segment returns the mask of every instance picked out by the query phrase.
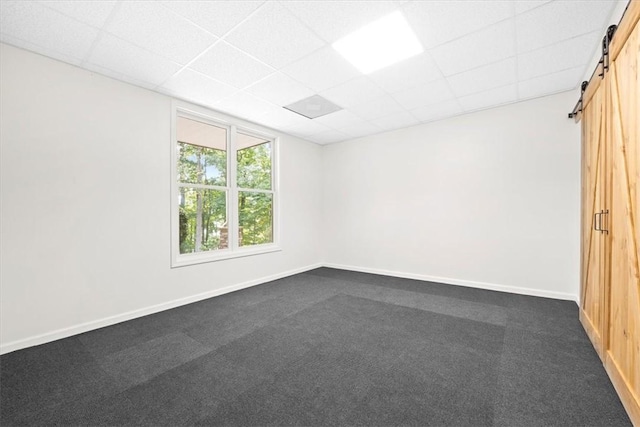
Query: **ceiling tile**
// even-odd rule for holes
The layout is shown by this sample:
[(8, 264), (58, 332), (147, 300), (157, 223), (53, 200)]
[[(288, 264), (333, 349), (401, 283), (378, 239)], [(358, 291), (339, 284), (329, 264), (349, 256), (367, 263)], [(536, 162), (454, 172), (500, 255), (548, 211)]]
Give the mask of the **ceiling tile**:
[(346, 110), (342, 110), (323, 116), (314, 119), (315, 122), (322, 124), (329, 127), (333, 129), (337, 129), (361, 123), (365, 121), (354, 114)]
[(57, 51), (50, 48), (45, 48), (23, 40), (4, 34), (0, 33), (0, 42), (12, 45), (17, 47), (44, 55), (57, 60), (78, 66), (82, 65), (83, 59), (81, 58), (77, 58)]
[(330, 46), (315, 52), (300, 60), (282, 69), (281, 71), (310, 88), (318, 92), (345, 82), (362, 74), (350, 64)]
[(94, 48), (90, 56), (87, 61), (92, 64), (112, 70), (130, 77), (150, 84), (157, 85), (162, 83), (173, 75), (181, 68), (180, 65), (170, 61), (163, 57), (147, 51), (132, 44), (104, 33), (100, 40)]
[(416, 125), (420, 123), (413, 115), (405, 111), (401, 111), (387, 116), (377, 118), (370, 121), (381, 129), (386, 131), (396, 129), (412, 126)]
[(252, 95), (239, 91), (217, 103), (213, 107), (214, 109), (242, 118), (249, 120), (253, 120), (269, 111), (277, 109), (278, 107)]
[(334, 130), (330, 130), (332, 131), (325, 132), (311, 136), (308, 139), (319, 144), (326, 144), (344, 141), (349, 139), (349, 136), (341, 132)]
[(299, 100), (306, 98), (315, 94), (315, 92), (284, 74), (279, 72), (276, 72), (251, 86), (245, 89), (245, 91), (280, 106), (284, 106)]
[(515, 12), (516, 14), (520, 14), (550, 2), (551, 0), (518, 0), (514, 2)]
[(126, 76), (119, 72), (94, 64), (88, 63), (83, 65), (83, 68), (89, 71), (121, 81), (127, 78)]
[[(576, 88), (600, 43), (607, 19), (618, 2), (611, 0), (546, 0), (312, 1), (175, 1), (1, 0), (0, 40), (143, 87), (150, 88), (304, 137), (322, 143), (333, 142), (511, 102)], [(328, 44), (397, 9), (407, 17), (428, 51), (364, 77)], [(312, 121), (280, 107), (318, 93), (347, 109)]]
[(467, 96), (461, 97), (458, 100), (462, 107), (466, 111), (471, 111), (514, 102), (518, 99), (517, 94), (517, 88), (515, 84), (511, 84), (501, 87), (492, 89)]
[(384, 95), (386, 93), (381, 89), (366, 76), (361, 76), (337, 86), (326, 90), (320, 93), (321, 96), (344, 108), (354, 105), (360, 104)]
[(352, 138), (357, 138), (378, 133), (382, 132), (382, 129), (369, 122), (366, 121), (362, 121), (339, 127), (335, 129), (344, 133)]
[(47, 0), (45, 1), (40, 1), (44, 6), (57, 11), (65, 15), (87, 24), (91, 25), (98, 28), (102, 28), (117, 2), (115, 1), (96, 1), (68, 0), (64, 1), (56, 0)]
[(282, 1), (281, 3), (317, 34), (327, 41), (332, 43), (358, 29), (392, 12), (397, 9), (397, 5), (389, 1), (299, 1)]
[(363, 103), (352, 106), (348, 108), (349, 111), (366, 120), (375, 119), (379, 117), (387, 116), (391, 114), (403, 111), (403, 107), (392, 97), (389, 95), (384, 95), (382, 96)]
[(413, 57), (401, 62), (377, 71), (368, 76), (379, 85), (383, 89), (391, 93), (400, 91), (415, 86), (442, 78), (442, 74), (437, 66), (429, 54), (425, 53)]
[(307, 119), (307, 123), (300, 124), (293, 126), (286, 126), (282, 129), (287, 133), (288, 133), (305, 138), (325, 132), (332, 130), (324, 125), (318, 123), (313, 120)]
[(233, 0), (217, 1), (161, 1), (163, 5), (215, 35), (221, 37), (245, 19), (259, 7), (265, 1), (237, 1)]
[(212, 79), (198, 72), (188, 69), (184, 69), (167, 81), (160, 89), (165, 92), (178, 97), (206, 106), (210, 106), (218, 102), (236, 92), (236, 89), (230, 86)]
[(422, 122), (427, 122), (441, 119), (462, 113), (462, 110), (459, 104), (456, 100), (450, 100), (439, 103), (418, 108), (410, 111), (416, 118)]
[(531, 10), (516, 17), (517, 47), (519, 53), (525, 52), (553, 44), (566, 39), (594, 31), (602, 31), (606, 21), (616, 3), (615, 1), (605, 0), (576, 1), (572, 0), (556, 0)]
[(39, 53), (48, 54), (49, 49), (63, 55), (77, 59), (82, 59), (86, 57), (98, 35), (98, 30), (43, 6), (39, 3), (24, 1), (2, 2), (2, 14), (0, 14), (0, 33), (28, 42), (33, 46), (40, 47)]
[(516, 82), (517, 78), (516, 58), (510, 58), (485, 66), (481, 67), (465, 72), (447, 77), (447, 80), (453, 92), (457, 96), (464, 96), (502, 86)]
[(551, 94), (559, 92), (571, 90), (576, 88), (584, 74), (584, 67), (578, 67), (561, 71), (518, 83), (518, 87), (519, 99), (522, 100)]
[(145, 81), (139, 79), (98, 65), (89, 63), (84, 63), (83, 68), (89, 71), (103, 75), (117, 80), (123, 82), (129, 83), (135, 86), (153, 90), (158, 86), (153, 82)]
[(285, 8), (276, 2), (268, 2), (249, 18), (231, 32), (225, 39), (230, 43), (272, 66), (280, 68), (295, 61), (325, 45), (324, 41), (319, 38), (297, 19)]
[(243, 52), (228, 44), (223, 41), (220, 41), (190, 65), (191, 68), (226, 84), (239, 88), (243, 88), (258, 81), (274, 72), (274, 69), (252, 58)]
[(587, 64), (591, 61), (594, 49), (599, 46), (598, 41), (600, 38), (600, 32), (593, 32), (588, 34), (571, 39), (540, 49), (518, 55), (518, 72), (519, 80), (526, 80), (543, 75), (560, 71), (566, 69), (581, 66), (586, 68)]
[(442, 72), (447, 76), (458, 73), (515, 56), (515, 29), (512, 21), (505, 21), (470, 35), (465, 36), (435, 48), (429, 51)]
[(183, 65), (189, 62), (214, 42), (217, 38), (159, 4), (155, 2), (143, 1), (128, 1), (120, 4), (118, 9), (106, 28), (110, 33), (150, 51), (156, 53)]
[(278, 106), (275, 106), (253, 120), (266, 126), (278, 129), (287, 129), (292, 127), (301, 126), (310, 122), (312, 120)]
[(511, 18), (514, 12), (510, 1), (472, 1), (446, 0), (444, 1), (414, 1), (403, 6), (403, 10), (414, 30), (426, 48), (430, 48), (474, 32), (506, 19)]
[(449, 100), (454, 97), (447, 83), (444, 79), (442, 79), (412, 88), (392, 95), (405, 109), (410, 110), (427, 105), (430, 105)]

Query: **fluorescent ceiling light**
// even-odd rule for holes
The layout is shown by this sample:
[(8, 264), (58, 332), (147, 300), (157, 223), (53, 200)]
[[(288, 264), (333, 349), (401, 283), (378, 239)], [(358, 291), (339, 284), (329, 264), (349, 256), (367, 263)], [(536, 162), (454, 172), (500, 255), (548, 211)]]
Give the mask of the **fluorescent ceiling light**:
[(393, 13), (373, 22), (335, 42), (332, 46), (336, 50), (364, 74), (368, 74), (372, 72), (416, 55), (423, 52), (423, 48), (416, 36), (400, 11)]

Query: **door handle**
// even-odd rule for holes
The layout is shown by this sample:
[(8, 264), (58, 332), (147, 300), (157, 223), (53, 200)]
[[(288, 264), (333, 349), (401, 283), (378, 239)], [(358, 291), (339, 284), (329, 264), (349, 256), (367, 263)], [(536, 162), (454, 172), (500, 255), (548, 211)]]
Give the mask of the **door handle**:
[[(602, 227), (602, 216), (606, 214), (608, 219), (609, 210), (608, 209), (606, 210), (601, 210), (600, 215), (600, 231), (602, 232), (606, 232), (604, 233), (609, 234), (609, 230)], [(607, 220), (607, 224), (608, 226), (608, 222)]]
[[(598, 227), (598, 218), (602, 219), (601, 218), (602, 212), (598, 213), (594, 213), (594, 230), (596, 231), (600, 231), (602, 232), (601, 228)], [(601, 220), (600, 223), (601, 225)]]

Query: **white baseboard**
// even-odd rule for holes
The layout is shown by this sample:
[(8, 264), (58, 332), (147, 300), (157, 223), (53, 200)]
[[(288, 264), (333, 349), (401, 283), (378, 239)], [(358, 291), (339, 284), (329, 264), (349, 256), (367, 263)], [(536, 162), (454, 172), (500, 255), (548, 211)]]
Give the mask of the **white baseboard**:
[(86, 332), (159, 312), (224, 294), (247, 288), (307, 271), (317, 268), (322, 267), (323, 263), (319, 263), (268, 276), (194, 295), (136, 310), (100, 319), (26, 338), (10, 342), (0, 345), (0, 354), (3, 354), (29, 347), (38, 345)]
[(53, 331), (0, 345), (0, 354), (3, 354), (29, 347), (38, 345), (101, 328), (173, 308), (221, 295), (261, 284), (321, 267), (331, 268), (426, 281), (469, 287), (504, 292), (566, 300), (578, 301), (578, 296), (567, 293), (517, 287), (481, 282), (409, 273), (380, 269), (329, 263), (319, 263), (268, 276), (183, 298), (112, 316)]
[(387, 270), (329, 263), (323, 263), (324, 267), (375, 274), (403, 278), (448, 284), (496, 291), (549, 298), (564, 300), (579, 301), (578, 296), (568, 293), (518, 287), (489, 283), (442, 277), (433, 276)]

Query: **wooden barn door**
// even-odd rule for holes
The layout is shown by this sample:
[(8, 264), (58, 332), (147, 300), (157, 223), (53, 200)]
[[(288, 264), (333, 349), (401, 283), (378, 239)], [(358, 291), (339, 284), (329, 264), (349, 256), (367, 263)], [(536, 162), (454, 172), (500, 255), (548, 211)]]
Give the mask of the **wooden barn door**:
[(582, 142), (583, 163), (582, 180), (582, 239), (582, 277), (580, 313), (580, 319), (600, 357), (604, 359), (603, 345), (606, 328), (605, 305), (605, 295), (606, 291), (605, 280), (605, 237), (602, 231), (604, 213), (605, 185), (605, 125), (604, 86), (601, 85), (588, 104), (584, 108), (583, 115)]
[(612, 64), (607, 76), (610, 80), (608, 95), (609, 110), (607, 119), (610, 123), (612, 155), (610, 222), (611, 233), (610, 264), (610, 306), (607, 351), (605, 365), (632, 419), (640, 423), (640, 255), (640, 217), (639, 213), (640, 193), (640, 148), (640, 116), (638, 72), (640, 65), (640, 26), (636, 26)]

